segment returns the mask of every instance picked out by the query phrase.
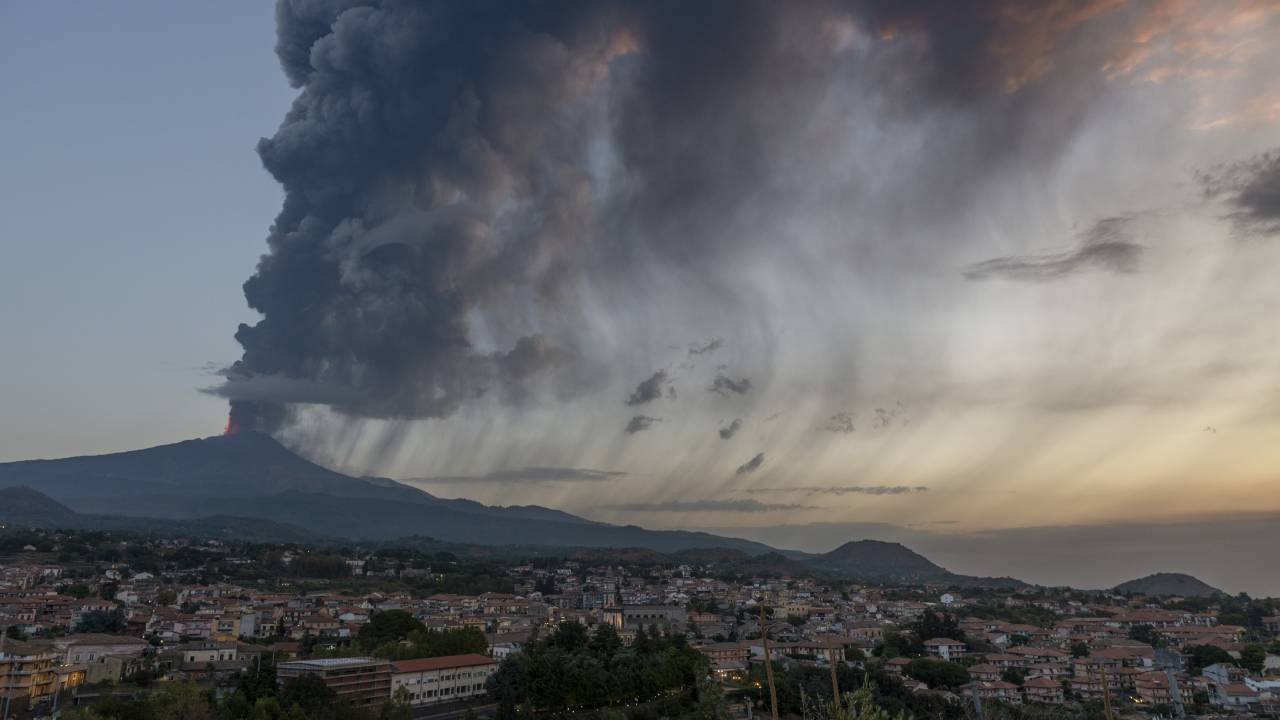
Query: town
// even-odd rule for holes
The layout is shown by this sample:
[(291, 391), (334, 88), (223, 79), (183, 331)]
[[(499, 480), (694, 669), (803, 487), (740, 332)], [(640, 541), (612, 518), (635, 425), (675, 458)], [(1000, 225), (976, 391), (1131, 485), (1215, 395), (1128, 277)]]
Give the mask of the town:
[(109, 532), (0, 529), (0, 717), (450, 718), (559, 716), (567, 709), (593, 717), (832, 717), (858, 702), (919, 718), (1280, 717), (1280, 600), (1241, 596), (1176, 597), (1052, 588), (870, 584), (770, 570), (769, 563), (714, 551), (684, 551), (673, 557), (640, 551), (514, 549), (493, 555), (446, 552), (430, 540), (367, 546), (303, 546)]

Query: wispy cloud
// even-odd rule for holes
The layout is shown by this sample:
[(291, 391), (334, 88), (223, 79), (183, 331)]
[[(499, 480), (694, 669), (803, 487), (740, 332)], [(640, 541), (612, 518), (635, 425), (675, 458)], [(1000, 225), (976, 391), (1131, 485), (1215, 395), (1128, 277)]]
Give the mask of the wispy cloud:
[(882, 485), (855, 485), (851, 486), (803, 486), (789, 487), (753, 488), (744, 491), (752, 493), (803, 493), (807, 495), (823, 494), (838, 495), (860, 494), (871, 495), (897, 495), (929, 491), (928, 486)]
[(690, 357), (714, 352), (722, 346), (722, 340), (719, 338), (711, 338), (701, 344), (695, 344), (689, 348), (688, 353)]
[(1132, 219), (1127, 217), (1113, 217), (1100, 220), (1084, 233), (1080, 244), (1066, 252), (998, 257), (967, 266), (963, 274), (966, 279), (976, 281), (995, 279), (1030, 282), (1042, 282), (1059, 280), (1082, 272), (1103, 271), (1121, 274), (1136, 273), (1145, 248), (1131, 239), (1129, 229)]
[(706, 500), (674, 501), (643, 503), (628, 503), (600, 506), (604, 509), (628, 512), (711, 512), (750, 513), (810, 509), (818, 509), (813, 505), (762, 503), (755, 500), (725, 500), (707, 499)]
[(478, 483), (517, 484), (583, 483), (613, 481), (626, 477), (627, 472), (579, 468), (535, 467), (524, 468), (496, 471), (480, 475), (441, 476), (421, 478), (414, 481), (429, 484), (474, 484)]
[(751, 382), (749, 378), (744, 378), (736, 380), (723, 374), (717, 374), (709, 388), (709, 392), (714, 392), (726, 396), (732, 394), (744, 395), (750, 391), (751, 387)]
[(624, 429), (624, 433), (633, 434), (647, 430), (652, 427), (653, 423), (661, 422), (662, 419), (643, 415), (636, 415), (630, 419)]

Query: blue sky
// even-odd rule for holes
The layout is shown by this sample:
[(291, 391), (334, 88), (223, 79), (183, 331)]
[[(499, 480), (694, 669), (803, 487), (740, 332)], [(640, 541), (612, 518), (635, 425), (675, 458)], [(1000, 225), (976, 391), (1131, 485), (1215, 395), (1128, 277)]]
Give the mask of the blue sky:
[(274, 133), (293, 96), (274, 55), (274, 7), (268, 2), (245, 0), (213, 3), (126, 2), (4, 3), (0, 10), (0, 272), (0, 459), (5, 460), (130, 448), (220, 432), (226, 403), (195, 391), (213, 382), (203, 367), (236, 359), (240, 350), (231, 336), (238, 322), (254, 320), (239, 287), (251, 273), (281, 198), (279, 187), (262, 168), (254, 149), (257, 138)]

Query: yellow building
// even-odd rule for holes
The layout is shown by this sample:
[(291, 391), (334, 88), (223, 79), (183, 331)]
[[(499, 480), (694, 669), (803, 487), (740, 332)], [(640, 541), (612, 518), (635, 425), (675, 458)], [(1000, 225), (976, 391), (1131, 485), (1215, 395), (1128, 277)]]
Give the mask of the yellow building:
[(43, 697), (53, 695), (58, 686), (58, 677), (55, 666), (58, 655), (50, 645), (6, 640), (0, 652), (0, 698), (7, 698), (12, 703), (20, 699), (29, 703)]

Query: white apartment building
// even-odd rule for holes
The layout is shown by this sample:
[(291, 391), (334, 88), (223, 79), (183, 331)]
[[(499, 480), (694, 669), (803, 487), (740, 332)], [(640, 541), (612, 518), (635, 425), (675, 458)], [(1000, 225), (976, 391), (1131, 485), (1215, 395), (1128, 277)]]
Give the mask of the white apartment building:
[(485, 694), (487, 678), (497, 670), (498, 662), (492, 658), (478, 654), (459, 655), (392, 662), (392, 694), (394, 698), (402, 687), (409, 705), (418, 706), (469, 699)]

